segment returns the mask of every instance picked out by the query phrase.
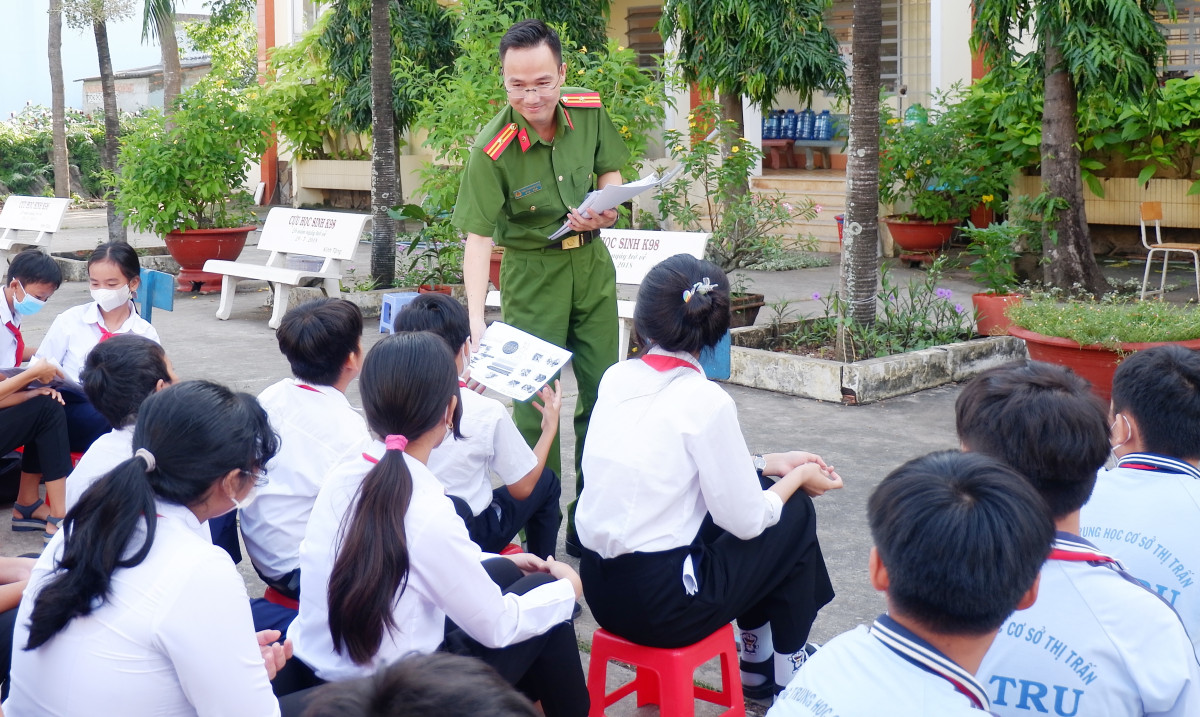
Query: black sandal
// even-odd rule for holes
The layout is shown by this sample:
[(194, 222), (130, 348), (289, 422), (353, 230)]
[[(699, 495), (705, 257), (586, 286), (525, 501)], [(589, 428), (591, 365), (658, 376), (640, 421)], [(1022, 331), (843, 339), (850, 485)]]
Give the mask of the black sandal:
[(762, 684), (752, 686), (743, 684), (742, 689), (745, 698), (762, 701), (768, 701), (779, 691), (775, 682), (774, 661), (772, 657), (761, 662), (754, 663), (739, 659), (739, 671), (764, 676), (765, 680)]
[(12, 530), (15, 532), (27, 532), (39, 530), (45, 530), (46, 522), (44, 519), (38, 519), (32, 516), (44, 503), (44, 500), (38, 499), (33, 504), (25, 505), (14, 503), (13, 507), (21, 516), (20, 518), (12, 517)]

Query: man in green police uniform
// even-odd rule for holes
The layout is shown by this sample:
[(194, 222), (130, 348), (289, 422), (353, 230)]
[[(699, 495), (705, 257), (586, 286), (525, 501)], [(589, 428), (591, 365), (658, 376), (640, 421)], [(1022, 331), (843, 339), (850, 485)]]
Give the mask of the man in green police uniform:
[[(538, 19), (513, 24), (500, 42), (501, 68), (510, 104), (485, 126), (471, 150), (452, 223), (467, 234), (464, 269), (473, 351), (482, 335), (489, 260), (493, 241), (506, 249), (501, 269), (503, 321), (573, 352), (572, 366), (579, 387), (575, 415), (577, 496), (582, 486), (581, 459), (587, 429), (602, 373), (619, 358), (614, 266), (598, 231), (616, 222), (616, 211), (578, 213), (575, 208), (593, 188), (622, 183), (619, 169), (627, 163), (629, 153), (594, 91), (563, 87), (566, 71), (558, 35)], [(514, 421), (531, 446), (540, 435), (541, 415), (531, 403), (514, 403)], [(577, 554), (572, 502), (568, 517), (568, 553)], [(556, 437), (547, 465), (561, 475), (560, 445)], [(553, 243), (548, 238), (566, 221), (574, 233)]]

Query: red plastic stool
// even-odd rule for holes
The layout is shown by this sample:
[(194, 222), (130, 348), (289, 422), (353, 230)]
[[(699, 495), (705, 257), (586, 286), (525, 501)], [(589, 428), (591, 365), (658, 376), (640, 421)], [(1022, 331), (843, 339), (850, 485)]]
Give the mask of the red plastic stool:
[[(730, 708), (723, 714), (727, 717), (744, 717), (746, 713), (738, 671), (738, 660), (732, 626), (726, 625), (694, 645), (670, 649), (654, 648), (638, 645), (598, 628), (593, 636), (588, 681), (589, 696), (591, 704), (589, 717), (603, 717), (605, 708), (632, 693), (637, 692), (637, 705), (658, 704), (661, 717), (684, 717), (695, 713), (695, 698)], [(717, 656), (721, 658), (722, 690), (718, 692), (693, 685), (694, 672), (701, 665)], [(635, 679), (606, 695), (607, 666), (610, 659), (632, 664), (636, 669)]]
[(509, 543), (500, 551), (499, 555), (509, 555), (522, 554), (524, 551), (519, 544)]

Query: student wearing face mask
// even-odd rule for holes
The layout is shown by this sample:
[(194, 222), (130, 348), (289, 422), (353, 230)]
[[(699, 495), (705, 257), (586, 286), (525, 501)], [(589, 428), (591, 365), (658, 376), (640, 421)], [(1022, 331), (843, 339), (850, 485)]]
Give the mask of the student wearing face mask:
[(62, 281), (61, 271), (53, 259), (37, 250), (31, 248), (17, 254), (10, 263), (7, 274), (7, 284), (2, 288), (4, 301), (0, 303), (0, 322), (6, 330), (0, 332), (0, 368), (16, 368), (35, 353), (35, 348), (26, 343), (20, 329), (22, 317), (36, 314), (59, 288)]
[[(36, 357), (50, 360), (61, 367), (65, 376), (74, 382), (80, 379), (87, 356), (96, 345), (114, 336), (122, 334), (136, 334), (160, 343), (158, 334), (152, 325), (137, 314), (131, 299), (139, 284), (140, 264), (135, 250), (128, 243), (110, 242), (98, 246), (87, 262), (93, 301), (63, 311), (54, 321), (36, 352)], [(89, 401), (83, 391), (61, 390), (65, 405), (71, 451), (81, 453), (86, 451), (97, 438), (112, 430), (113, 426)], [(46, 531), (47, 539), (53, 535), (62, 519), (65, 484), (47, 484), (47, 493), (50, 497), (51, 513), (47, 520)]]

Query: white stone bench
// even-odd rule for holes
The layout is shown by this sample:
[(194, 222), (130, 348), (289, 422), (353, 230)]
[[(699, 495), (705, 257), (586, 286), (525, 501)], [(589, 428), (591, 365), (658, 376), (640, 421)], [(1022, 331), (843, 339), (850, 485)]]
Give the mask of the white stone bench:
[[(53, 235), (59, 228), (64, 215), (71, 202), (69, 198), (35, 197), (13, 195), (6, 200), (0, 215), (0, 262), (7, 265), (7, 255), (28, 246), (37, 246), (48, 252)], [(18, 232), (37, 232), (36, 236), (31, 239), (19, 235)]]
[(278, 208), (270, 210), (259, 239), (258, 248), (272, 252), (265, 265), (240, 261), (208, 260), (204, 266), (204, 271), (223, 274), (221, 298), (216, 317), (224, 321), (230, 317), (237, 282), (243, 280), (259, 280), (271, 282), (274, 292), (272, 314), (268, 326), (278, 328), (288, 306), (288, 294), (291, 288), (311, 279), (321, 280), (326, 296), (339, 298), (343, 261), (352, 258), (366, 222), (371, 215)]
[[(605, 242), (613, 259), (616, 270), (616, 284), (638, 286), (651, 268), (663, 260), (677, 254), (685, 253), (702, 259), (710, 233), (653, 231), (616, 229), (603, 229), (601, 233), (601, 240)], [(619, 299), (617, 303), (619, 340), (619, 360), (625, 360), (628, 354), (636, 301)], [(500, 307), (502, 299), (500, 291), (490, 290), (485, 301), (486, 306)]]

